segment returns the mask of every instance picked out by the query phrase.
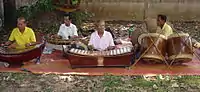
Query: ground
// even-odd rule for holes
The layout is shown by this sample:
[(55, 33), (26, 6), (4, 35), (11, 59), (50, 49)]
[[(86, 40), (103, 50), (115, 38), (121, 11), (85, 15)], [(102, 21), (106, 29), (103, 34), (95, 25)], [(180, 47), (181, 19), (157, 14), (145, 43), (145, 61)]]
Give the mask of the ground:
[(200, 89), (200, 77), (198, 76), (156, 76), (152, 77), (136, 76), (112, 76), (108, 74), (104, 76), (76, 76), (54, 75), (50, 75), (46, 74), (40, 75), (25, 73), (1, 73), (0, 76), (0, 86), (1, 84), (0, 91), (3, 92), (37, 92), (35, 91), (44, 92), (167, 92), (198, 92)]
[[(112, 76), (108, 74), (104, 76), (76, 76), (70, 75), (72, 76), (58, 75), (50, 75), (46, 74), (40, 75), (28, 73), (0, 73), (0, 91), (3, 92), (33, 92), (37, 91), (44, 92), (162, 92), (166, 91), (173, 92), (180, 92), (178, 91), (187, 92), (198, 92), (200, 89), (200, 76), (156, 76), (152, 77), (140, 76)], [(172, 23), (177, 30), (186, 32), (199, 41), (200, 41), (199, 34), (200, 36), (200, 22), (196, 22), (194, 21), (190, 22), (186, 21), (174, 21)], [(51, 17), (46, 17), (44, 16), (37, 20), (39, 21), (33, 21), (39, 23), (36, 25), (32, 25), (37, 31), (43, 29), (47, 29), (43, 31), (49, 31), (49, 29), (51, 29), (55, 26), (59, 26), (60, 22), (61, 21), (57, 18), (60, 21), (50, 21), (49, 19), (55, 20), (55, 15), (53, 12)], [(141, 22), (125, 22), (121, 21), (119, 22), (113, 21), (115, 22), (109, 22), (111, 27), (115, 30), (117, 37), (127, 35), (127, 31), (120, 30), (126, 25), (130, 23), (134, 24), (141, 28)], [(8, 33), (10, 32), (5, 31), (1, 33), (1, 42), (7, 40), (4, 38), (8, 38)], [(119, 34), (119, 33), (123, 33), (124, 34)], [(114, 26), (111, 24), (115, 24)], [(44, 28), (39, 28), (42, 27)]]

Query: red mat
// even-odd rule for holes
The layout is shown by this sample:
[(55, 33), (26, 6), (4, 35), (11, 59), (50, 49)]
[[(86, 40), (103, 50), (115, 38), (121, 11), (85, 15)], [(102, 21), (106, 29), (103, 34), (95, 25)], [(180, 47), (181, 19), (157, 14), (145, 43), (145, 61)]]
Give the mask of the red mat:
[[(22, 72), (20, 68), (24, 68), (34, 73), (48, 73), (59, 74), (78, 75), (103, 75), (107, 74), (118, 75), (140, 75), (153, 74), (172, 75), (200, 75), (200, 63), (197, 58), (194, 57), (193, 61), (182, 65), (173, 66), (169, 69), (166, 65), (160, 64), (145, 64), (139, 63), (135, 66), (131, 68), (81, 68), (71, 69), (68, 60), (62, 56), (62, 52), (60, 51), (56, 51), (52, 53), (54, 54), (48, 55), (43, 55), (41, 59), (41, 64), (37, 65), (33, 63), (28, 63), (21, 67), (15, 68), (5, 68), (1, 67), (0, 70), (0, 72)], [(200, 53), (200, 51), (196, 51), (199, 53)]]

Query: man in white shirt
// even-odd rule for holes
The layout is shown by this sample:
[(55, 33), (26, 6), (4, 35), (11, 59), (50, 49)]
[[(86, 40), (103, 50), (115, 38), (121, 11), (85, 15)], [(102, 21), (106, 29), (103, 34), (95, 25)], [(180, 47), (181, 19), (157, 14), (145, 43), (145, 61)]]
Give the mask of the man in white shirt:
[(71, 23), (71, 18), (69, 16), (65, 16), (64, 19), (64, 23), (62, 24), (61, 25), (57, 34), (57, 35), (62, 37), (62, 39), (68, 39), (78, 37), (77, 28), (74, 24)]
[[(77, 25), (75, 25), (71, 23), (72, 19), (70, 16), (64, 16), (64, 23), (62, 24), (61, 25), (58, 32), (55, 36), (57, 38), (62, 38), (64, 40), (68, 40), (69, 39), (78, 37), (78, 35), (77, 30), (78, 30), (76, 26)], [(68, 45), (62, 45), (63, 52), (65, 52), (65, 50), (68, 50)], [(73, 46), (76, 46), (76, 44), (73, 44)]]
[(88, 45), (91, 46), (96, 50), (102, 51), (105, 50), (110, 50), (115, 48), (115, 47), (114, 43), (113, 38), (110, 32), (105, 31), (105, 21), (101, 21), (103, 20), (99, 21), (98, 21), (95, 23), (96, 31), (91, 34), (90, 40)]

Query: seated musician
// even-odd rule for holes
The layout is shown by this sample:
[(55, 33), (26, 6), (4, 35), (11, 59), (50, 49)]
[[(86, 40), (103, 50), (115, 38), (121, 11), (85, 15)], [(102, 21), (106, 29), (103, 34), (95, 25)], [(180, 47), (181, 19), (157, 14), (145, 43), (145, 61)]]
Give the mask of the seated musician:
[(168, 24), (166, 23), (167, 19), (168, 18), (164, 15), (160, 14), (157, 16), (157, 24), (161, 29), (162, 30), (157, 30), (157, 34), (158, 33), (162, 34), (166, 36), (171, 36), (169, 35), (173, 34), (173, 32), (172, 27)]
[(61, 25), (57, 34), (58, 37), (62, 37), (62, 39), (67, 39), (74, 38), (78, 37), (77, 29), (76, 25), (72, 24), (71, 22), (72, 18), (71, 17), (67, 15), (68, 16), (64, 16), (64, 23), (62, 24)]
[[(158, 28), (157, 33), (160, 33), (166, 36), (171, 36), (169, 35), (173, 34), (173, 30), (174, 28), (170, 26), (170, 25), (166, 23), (167, 19), (166, 15), (159, 14), (157, 18), (157, 24), (161, 29), (160, 31)], [(194, 39), (192, 37), (192, 42), (195, 48), (200, 48), (200, 43)]]
[(9, 42), (8, 40), (5, 44), (1, 44), (4, 46), (8, 46), (8, 48), (21, 49), (22, 49), (32, 46), (36, 44), (36, 39), (34, 31), (31, 28), (27, 27), (26, 26), (26, 21), (24, 17), (21, 17), (17, 19), (17, 28), (14, 28), (9, 38)]
[[(19, 17), (17, 20), (17, 28), (15, 28), (13, 29), (8, 41), (4, 44), (1, 44), (1, 46), (8, 46), (8, 48), (13, 49), (24, 49), (28, 47), (36, 45), (36, 39), (34, 31), (31, 28), (27, 27), (26, 26), (26, 21), (24, 17)], [(6, 68), (7, 67), (10, 65), (6, 64)], [(35, 62), (38, 64), (39, 64), (39, 62)]]
[(132, 32), (131, 37), (131, 41), (134, 47), (134, 50), (135, 56), (133, 60), (138, 59), (142, 53), (143, 49), (141, 47), (142, 44), (139, 44), (138, 42), (138, 38), (141, 34), (146, 33), (159, 33), (164, 35), (167, 36), (171, 35), (173, 33), (172, 29), (166, 22), (166, 16), (162, 15), (158, 15), (157, 21), (156, 19), (148, 18), (146, 18), (144, 23), (142, 29), (140, 28), (136, 28), (136, 30)]
[[(78, 36), (77, 30), (78, 30), (76, 26), (77, 25), (72, 24), (71, 21), (72, 23), (72, 19), (69, 15), (65, 15), (64, 18), (64, 23), (60, 25), (59, 31), (58, 32), (56, 36), (58, 38), (62, 38), (63, 40), (74, 39), (72, 38), (77, 38)], [(66, 49), (67, 49), (67, 45), (63, 45), (63, 50)], [(74, 43), (72, 46), (76, 47), (77, 44)]]
[(91, 47), (95, 50), (101, 51), (106, 50), (111, 50), (115, 48), (115, 47), (114, 43), (113, 38), (110, 32), (105, 31), (105, 21), (101, 20), (100, 20), (95, 23), (96, 31), (91, 34), (90, 40), (88, 45), (90, 46), (88, 47)]

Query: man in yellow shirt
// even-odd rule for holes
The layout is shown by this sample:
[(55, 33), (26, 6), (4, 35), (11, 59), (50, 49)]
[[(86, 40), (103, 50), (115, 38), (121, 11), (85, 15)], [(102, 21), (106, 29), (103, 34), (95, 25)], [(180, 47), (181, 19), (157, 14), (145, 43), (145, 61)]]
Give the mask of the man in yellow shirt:
[[(161, 29), (160, 31), (158, 28), (157, 33), (160, 33), (166, 36), (171, 36), (169, 35), (173, 34), (173, 30), (171, 26), (170, 25), (166, 23), (167, 19), (167, 17), (165, 15), (159, 14), (157, 18), (157, 24)], [(194, 39), (192, 37), (192, 43), (195, 48), (200, 48), (200, 43)]]
[(7, 45), (9, 49), (10, 48), (19, 49), (24, 49), (28, 47), (32, 46), (36, 44), (36, 40), (34, 31), (30, 28), (28, 27), (26, 27), (26, 22), (25, 18), (21, 17), (17, 19), (17, 28), (14, 28), (9, 38), (9, 42), (8, 40), (4, 45)]
[(164, 15), (159, 14), (157, 17), (157, 24), (161, 29), (162, 30), (157, 30), (157, 33), (164, 34), (162, 35), (168, 36), (172, 34), (173, 34), (173, 30), (172, 30), (171, 26), (166, 23), (167, 19), (168, 18)]

